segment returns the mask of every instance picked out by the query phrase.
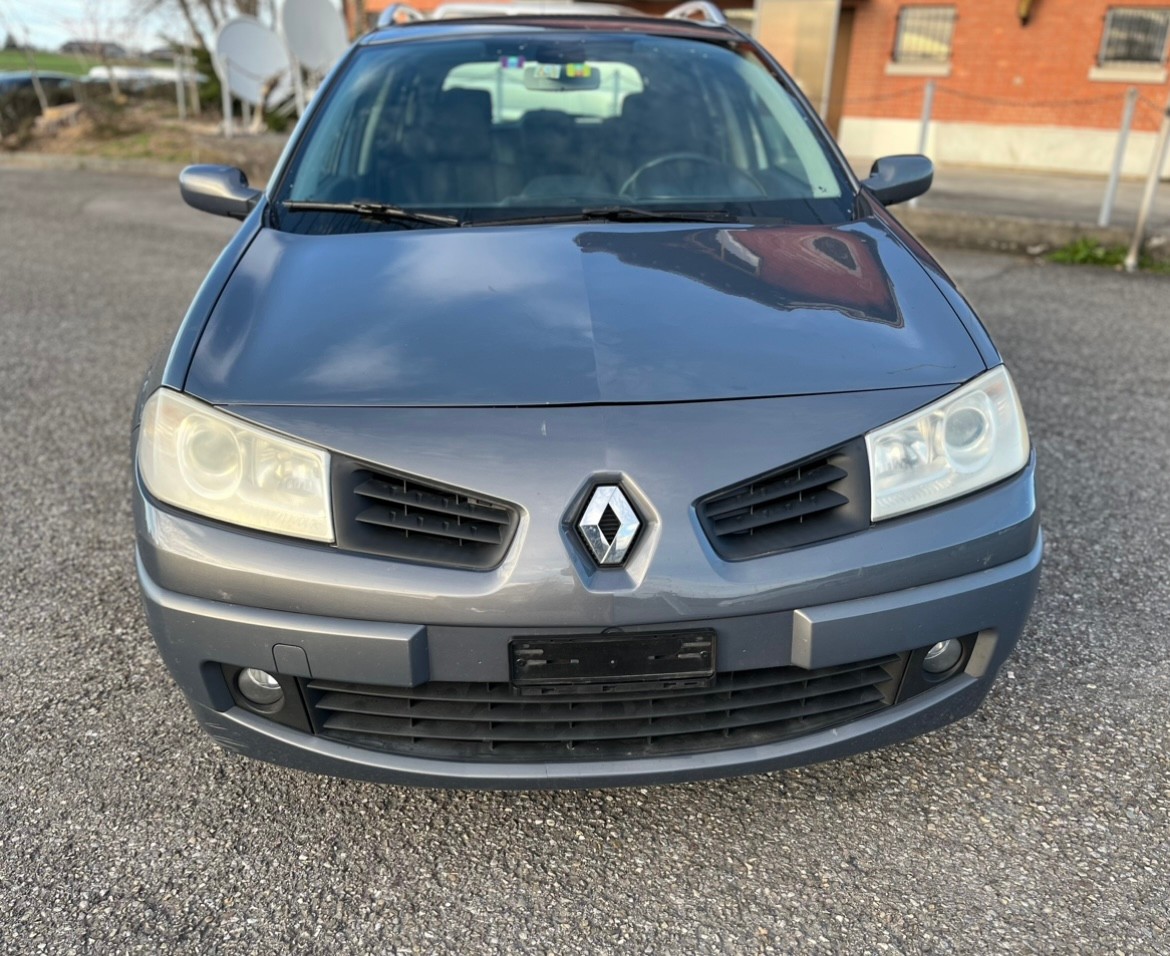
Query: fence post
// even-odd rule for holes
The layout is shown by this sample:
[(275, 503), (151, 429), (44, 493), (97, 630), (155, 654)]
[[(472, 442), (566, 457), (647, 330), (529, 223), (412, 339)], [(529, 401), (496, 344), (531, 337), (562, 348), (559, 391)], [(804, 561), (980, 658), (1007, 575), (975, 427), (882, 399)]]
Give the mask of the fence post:
[(199, 96), (197, 64), (192, 54), (191, 46), (187, 45), (183, 51), (185, 67), (190, 69), (186, 74), (187, 82), (187, 95), (192, 115), (198, 118), (201, 114), (201, 108)]
[(27, 26), (24, 31), (25, 35), (25, 41), (23, 49), (28, 65), (34, 92), (39, 104), (41, 115), (47, 113), (49, 106), (46, 95), (41, 83)]
[(1126, 94), (1125, 105), (1113, 163), (1098, 220), (1099, 227), (1107, 227), (1111, 219), (1128, 140), (1132, 125), (1139, 92), (1136, 87), (1130, 87)]
[(304, 114), (306, 107), (306, 94), (303, 71), (300, 61), (295, 57), (290, 57), (290, 69), (293, 77), (296, 112), (298, 117)]
[(229, 86), (228, 78), (230, 70), (230, 61), (225, 59), (222, 63), (222, 67), (219, 71), (221, 86), (221, 97), (223, 117), (223, 131), (226, 139), (232, 138), (233, 132), (233, 109), (232, 98)]
[(175, 75), (176, 101), (178, 113), (178, 117), (180, 121), (185, 121), (187, 117), (186, 101), (184, 77), (184, 60), (181, 54), (176, 54), (173, 60)]
[[(931, 79), (925, 83), (917, 153), (925, 155), (926, 152), (932, 115), (935, 90), (935, 80)], [(910, 207), (916, 207), (918, 203), (917, 197), (909, 201)]]
[(1137, 269), (1148, 220), (1153, 206), (1170, 142), (1170, 97), (1168, 97), (1161, 124), (1139, 212), (1133, 239), (1125, 260), (1125, 271), (1132, 273)]

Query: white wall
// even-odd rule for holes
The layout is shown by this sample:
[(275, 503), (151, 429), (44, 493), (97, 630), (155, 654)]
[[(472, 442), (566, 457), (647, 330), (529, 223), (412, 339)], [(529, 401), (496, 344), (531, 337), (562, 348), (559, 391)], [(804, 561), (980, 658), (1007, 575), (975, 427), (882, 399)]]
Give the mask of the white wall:
[[(1045, 127), (938, 122), (931, 124), (926, 153), (940, 165), (964, 165), (1099, 174), (1107, 174), (1112, 164), (1118, 132), (1068, 127)], [(920, 123), (916, 120), (844, 117), (838, 138), (847, 156), (868, 158), (917, 151)], [(1132, 132), (1129, 138), (1123, 170), (1123, 175), (1141, 177), (1148, 173), (1156, 138), (1152, 132)]]

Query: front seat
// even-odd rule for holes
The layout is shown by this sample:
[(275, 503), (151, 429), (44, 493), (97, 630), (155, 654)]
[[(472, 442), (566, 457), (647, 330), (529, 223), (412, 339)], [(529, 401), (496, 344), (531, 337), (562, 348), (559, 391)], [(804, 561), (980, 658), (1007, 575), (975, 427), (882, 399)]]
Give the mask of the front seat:
[(411, 203), (454, 206), (494, 203), (518, 190), (518, 177), (514, 169), (495, 160), (493, 149), (490, 93), (477, 90), (454, 89), (439, 94), (430, 117), (424, 115), (403, 144), (407, 159), (400, 172), (402, 193)]

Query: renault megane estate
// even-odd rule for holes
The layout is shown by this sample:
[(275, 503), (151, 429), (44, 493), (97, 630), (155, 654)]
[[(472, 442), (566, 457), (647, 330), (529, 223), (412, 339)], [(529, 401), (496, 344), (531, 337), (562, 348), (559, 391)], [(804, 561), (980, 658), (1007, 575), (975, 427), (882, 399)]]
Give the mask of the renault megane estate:
[(388, 25), (357, 42), (318, 92), (265, 191), (229, 167), (189, 167), (180, 184), (191, 206), (244, 220), (143, 386), (134, 426), (138, 576), (156, 644), (204, 728), (229, 750), (305, 770), (392, 783), (499, 788), (581, 787), (674, 781), (769, 770), (856, 753), (934, 730), (975, 710), (1020, 636), (1037, 585), (1042, 550), (1031, 447), (1013, 380), (977, 317), (938, 264), (884, 208), (926, 191), (933, 171), (923, 156), (884, 158), (859, 182), (792, 79), (758, 46), (702, 3), (686, 7), (702, 17), (512, 15)]

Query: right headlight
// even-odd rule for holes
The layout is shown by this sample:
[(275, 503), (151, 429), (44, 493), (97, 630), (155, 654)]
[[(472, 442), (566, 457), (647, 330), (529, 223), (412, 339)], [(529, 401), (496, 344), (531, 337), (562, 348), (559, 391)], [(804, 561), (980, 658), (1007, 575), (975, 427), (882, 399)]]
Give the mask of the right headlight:
[(149, 492), (163, 502), (204, 516), (248, 528), (325, 542), (334, 541), (329, 490), (330, 457), (326, 451), (257, 426), (190, 397), (164, 388), (150, 396), (143, 410), (137, 457), (139, 471)]
[(871, 520), (878, 521), (931, 506), (976, 491), (1018, 472), (1028, 462), (1029, 442), (1023, 412), (1009, 373), (1003, 365), (990, 371), (933, 404), (866, 434), (871, 477)]

